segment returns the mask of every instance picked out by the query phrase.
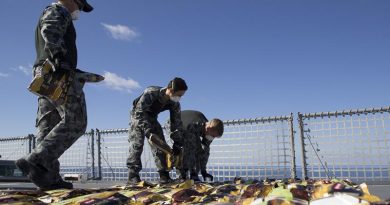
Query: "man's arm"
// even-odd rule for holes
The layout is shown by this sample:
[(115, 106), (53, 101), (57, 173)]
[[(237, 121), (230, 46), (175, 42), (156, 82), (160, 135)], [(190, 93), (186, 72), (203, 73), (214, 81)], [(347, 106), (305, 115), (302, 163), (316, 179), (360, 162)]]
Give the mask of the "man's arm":
[(170, 110), (170, 124), (171, 138), (177, 145), (181, 147), (183, 143), (182, 134), (183, 136), (183, 124), (181, 118), (181, 110), (180, 103), (173, 103)]
[(64, 8), (57, 7), (53, 6), (49, 6), (45, 11), (40, 21), (40, 25), (41, 29), (40, 32), (45, 42), (44, 50), (45, 50), (53, 61), (57, 58), (59, 58), (65, 55), (67, 51), (65, 47), (65, 43), (63, 37), (66, 31), (72, 20), (69, 14), (67, 14)]
[(201, 173), (207, 172), (207, 164), (209, 159), (210, 153), (210, 145), (212, 141), (210, 141), (203, 139), (202, 142), (202, 148), (200, 156), (200, 160), (199, 161)]
[(149, 120), (150, 117), (148, 113), (152, 112), (151, 111), (151, 107), (154, 101), (155, 101), (157, 97), (155, 94), (154, 96), (152, 92), (145, 91), (140, 98), (135, 106), (136, 106), (135, 111), (137, 116), (140, 116), (140, 125), (143, 130), (146, 137), (149, 137), (151, 133), (152, 129), (152, 126)]
[(208, 151), (207, 151), (202, 154), (201, 155), (199, 163), (201, 171), (201, 175), (202, 175), (204, 181), (213, 181), (213, 175), (212, 175), (207, 172), (207, 168), (206, 167), (209, 157), (209, 148)]

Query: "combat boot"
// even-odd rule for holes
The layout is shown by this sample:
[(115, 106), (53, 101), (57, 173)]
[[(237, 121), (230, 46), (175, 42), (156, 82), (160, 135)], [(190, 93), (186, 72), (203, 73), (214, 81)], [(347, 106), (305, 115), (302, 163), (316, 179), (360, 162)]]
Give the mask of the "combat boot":
[(165, 184), (173, 182), (174, 181), (170, 178), (169, 173), (168, 171), (159, 171), (160, 178), (159, 183), (161, 184)]
[(177, 180), (181, 182), (182, 181), (184, 181), (188, 179), (188, 175), (187, 177), (188, 170), (180, 170), (178, 174), (178, 176)]
[(128, 174), (128, 180), (127, 185), (135, 185), (139, 183), (140, 181), (141, 183), (141, 180), (139, 174), (131, 171), (129, 171)]
[(21, 172), (22, 170), (22, 172), (24, 176), (28, 176), (30, 171), (30, 166), (28, 162), (28, 161), (23, 158), (21, 158), (15, 161), (16, 168), (17, 167)]
[(44, 167), (36, 164), (31, 163), (25, 159), (21, 158), (16, 161), (15, 164), (17, 168), (21, 170), (23, 174), (25, 174), (31, 181), (32, 182), (41, 189), (51, 189), (51, 183), (49, 179), (47, 178), (48, 172)]
[(201, 181), (197, 173), (191, 172), (190, 175), (190, 179), (194, 181), (195, 182), (200, 182)]
[(67, 182), (62, 179), (61, 179), (55, 183), (51, 185), (51, 189), (73, 189), (73, 184), (69, 182)]

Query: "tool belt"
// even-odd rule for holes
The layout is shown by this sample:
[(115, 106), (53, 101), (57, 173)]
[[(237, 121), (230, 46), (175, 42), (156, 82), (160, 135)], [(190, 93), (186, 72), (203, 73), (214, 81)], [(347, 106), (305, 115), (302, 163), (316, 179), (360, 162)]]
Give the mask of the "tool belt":
[(66, 100), (67, 93), (70, 85), (74, 78), (75, 72), (71, 70), (55, 70), (54, 65), (47, 58), (42, 65), (36, 68), (34, 77), (29, 86), (28, 85), (28, 90), (33, 93), (39, 96), (43, 96), (60, 105), (64, 103)]

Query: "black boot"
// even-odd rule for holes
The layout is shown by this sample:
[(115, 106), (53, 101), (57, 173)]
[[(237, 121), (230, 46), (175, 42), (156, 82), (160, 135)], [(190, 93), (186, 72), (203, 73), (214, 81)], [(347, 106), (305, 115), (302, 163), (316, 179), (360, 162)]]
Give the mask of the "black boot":
[(194, 181), (195, 182), (200, 182), (201, 181), (197, 173), (191, 172), (190, 177), (190, 179)]
[(187, 180), (188, 178), (187, 173), (188, 175), (188, 170), (179, 170), (179, 174), (178, 179), (180, 182), (183, 181)]
[(128, 174), (128, 180), (127, 185), (137, 185), (140, 181), (141, 183), (141, 180), (139, 174), (132, 171), (129, 171)]
[(60, 179), (60, 180), (53, 184), (51, 186), (52, 189), (73, 189), (73, 184), (69, 182), (67, 182), (62, 179)]
[(16, 160), (15, 164), (19, 170), (21, 170), (23, 173), (25, 175), (37, 186), (41, 189), (47, 189), (45, 190), (51, 189), (51, 181), (47, 178), (48, 172), (44, 167), (36, 164), (31, 163), (22, 157), (21, 159)]
[(28, 162), (28, 161), (23, 158), (16, 160), (15, 163), (16, 167), (21, 171), (22, 171), (23, 175), (25, 176), (29, 175), (30, 170), (30, 166)]
[(168, 171), (159, 171), (160, 178), (159, 183), (161, 184), (165, 184), (173, 182), (174, 181), (170, 178), (169, 173)]

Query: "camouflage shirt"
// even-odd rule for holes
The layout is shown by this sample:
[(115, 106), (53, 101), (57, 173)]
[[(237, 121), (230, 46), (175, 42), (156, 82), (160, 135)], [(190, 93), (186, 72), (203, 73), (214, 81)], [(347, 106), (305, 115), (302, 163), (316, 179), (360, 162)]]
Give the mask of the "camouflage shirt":
[(210, 147), (210, 143), (211, 145), (212, 141), (206, 139), (205, 136), (205, 122), (195, 122), (190, 124), (184, 129), (184, 130), (193, 134), (196, 136), (201, 138), (202, 147), (203, 146)]
[(183, 124), (183, 128), (184, 130), (193, 134), (201, 139), (202, 146), (206, 146), (209, 147), (212, 142), (212, 141), (207, 140), (205, 137), (205, 125), (208, 120), (204, 115), (204, 114), (198, 111), (194, 110), (183, 110), (181, 113), (181, 119)]
[[(172, 122), (170, 125), (170, 131), (173, 133), (179, 138), (181, 137), (182, 130), (181, 111), (180, 102), (174, 102), (167, 98), (166, 93), (165, 95), (166, 88), (159, 87), (155, 86), (152, 86), (145, 89), (142, 95), (135, 99), (133, 102), (132, 118), (141, 121), (145, 130), (145, 135), (149, 135), (152, 128), (151, 122), (148, 119), (152, 118), (157, 119), (158, 114), (166, 110), (170, 110), (170, 121)], [(174, 141), (178, 141), (180, 139), (173, 139)]]

